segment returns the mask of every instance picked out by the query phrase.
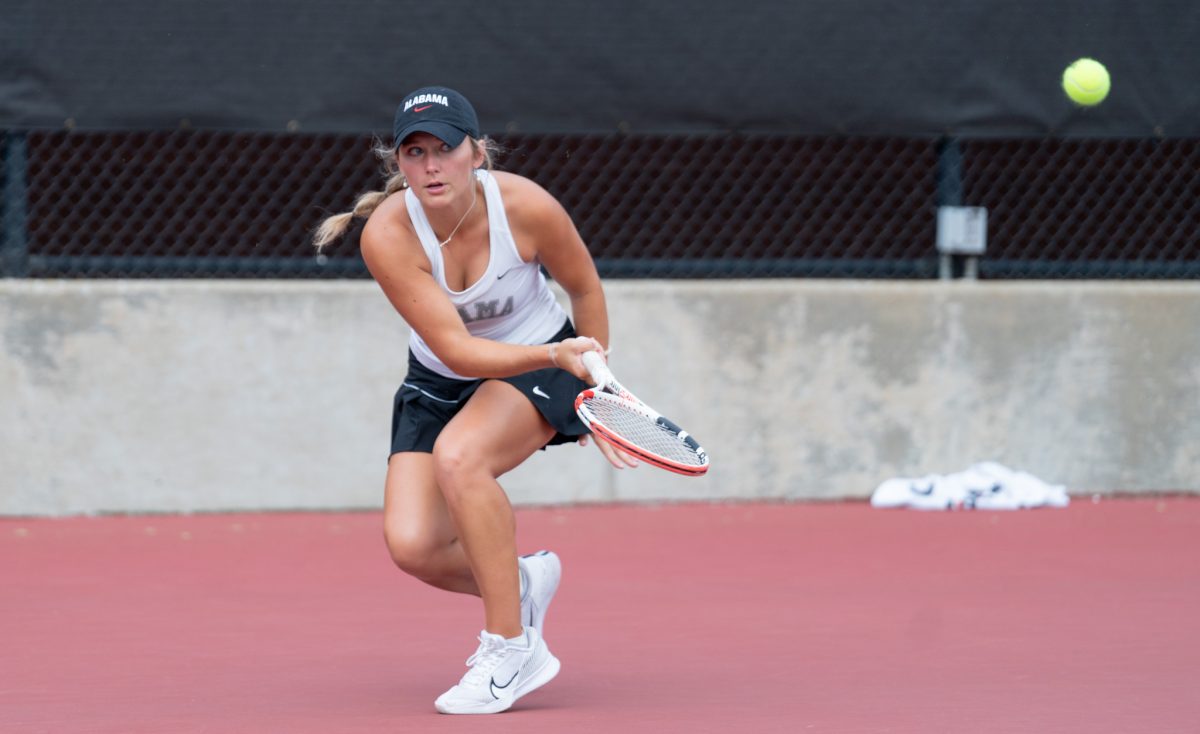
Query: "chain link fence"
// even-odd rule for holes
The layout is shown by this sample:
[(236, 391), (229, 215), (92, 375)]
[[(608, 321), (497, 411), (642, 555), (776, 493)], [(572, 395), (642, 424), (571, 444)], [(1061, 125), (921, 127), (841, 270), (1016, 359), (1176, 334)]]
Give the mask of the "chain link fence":
[[(987, 249), (977, 266), (981, 278), (1191, 278), (1200, 275), (1200, 141), (1170, 139), (1070, 140), (945, 140), (765, 136), (533, 135), (498, 135), (503, 150), (498, 167), (532, 177), (557, 196), (572, 214), (604, 277), (779, 277), (938, 278), (935, 213), (940, 204), (961, 204), (988, 209)], [(46, 278), (368, 278), (358, 253), (335, 245), (319, 256), (311, 249), (311, 233), (326, 215), (348, 209), (357, 194), (382, 185), (380, 166), (368, 136), (180, 131), (149, 132), (9, 131), (1, 134), (3, 210), (0, 276)]]

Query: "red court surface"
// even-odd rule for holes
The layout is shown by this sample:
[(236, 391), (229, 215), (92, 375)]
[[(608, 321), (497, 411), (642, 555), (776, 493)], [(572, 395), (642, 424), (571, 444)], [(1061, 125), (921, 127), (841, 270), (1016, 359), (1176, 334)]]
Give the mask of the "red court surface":
[(673, 505), (526, 509), (518, 512), (522, 551), (552, 547), (564, 560), (564, 583), (547, 620), (547, 639), (564, 664), (561, 676), (505, 713), (485, 718), (436, 715), (432, 700), (461, 675), (482, 620), (478, 600), (426, 588), (393, 568), (383, 547), (378, 513), (157, 516), (53, 519), (0, 518), (3, 654), (0, 658), (0, 732), (85, 732), (347, 733), (352, 732), (619, 732), (1088, 732), (1200, 732), (1200, 498), (1075, 500), (1069, 509), (938, 513), (872, 509), (866, 503)]

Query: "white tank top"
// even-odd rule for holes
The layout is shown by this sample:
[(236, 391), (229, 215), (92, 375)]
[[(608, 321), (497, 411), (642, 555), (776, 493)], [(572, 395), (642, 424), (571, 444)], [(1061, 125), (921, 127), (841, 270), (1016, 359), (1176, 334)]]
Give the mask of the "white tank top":
[[(498, 182), (486, 170), (476, 170), (475, 175), (482, 184), (487, 205), (490, 242), (490, 255), (487, 269), (479, 279), (462, 291), (454, 291), (446, 284), (443, 256), (437, 238), (417, 197), (410, 188), (405, 194), (408, 213), (432, 267), (433, 276), (449, 297), (472, 336), (513, 344), (533, 345), (545, 343), (562, 328), (566, 320), (566, 313), (558, 303), (548, 285), (537, 260), (526, 263), (521, 258), (510, 230)], [(458, 379), (473, 379), (453, 372), (438, 358), (414, 329), (410, 337), (409, 347), (421, 364), (442, 376)]]

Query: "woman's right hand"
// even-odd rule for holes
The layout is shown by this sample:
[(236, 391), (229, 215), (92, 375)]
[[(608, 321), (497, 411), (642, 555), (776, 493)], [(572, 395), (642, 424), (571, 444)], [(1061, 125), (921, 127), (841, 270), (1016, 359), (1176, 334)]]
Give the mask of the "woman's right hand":
[(593, 350), (604, 356), (604, 348), (595, 338), (581, 336), (568, 339), (551, 345), (551, 360), (555, 365), (587, 383), (592, 385), (591, 377), (582, 360), (582, 354)]

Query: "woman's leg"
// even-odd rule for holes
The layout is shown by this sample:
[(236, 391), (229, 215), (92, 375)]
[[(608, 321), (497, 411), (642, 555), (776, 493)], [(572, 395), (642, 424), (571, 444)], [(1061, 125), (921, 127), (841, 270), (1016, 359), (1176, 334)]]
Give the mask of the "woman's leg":
[(453, 546), (464, 554), (484, 605), (486, 631), (509, 638), (522, 634), (514, 515), (507, 496), (497, 481), (498, 477), (517, 466), (549, 441), (555, 432), (537, 410), (516, 388), (505, 382), (490, 380), (482, 384), (459, 413), (444, 428), (435, 445), (432, 458), (433, 476), (440, 489), (459, 542)]
[(385, 490), (384, 513), (384, 535), (392, 560), (405, 572), (431, 585), (450, 591), (479, 595), (478, 589), (442, 495), (434, 479), (433, 458), (430, 453), (405, 452), (392, 455), (389, 459)]

